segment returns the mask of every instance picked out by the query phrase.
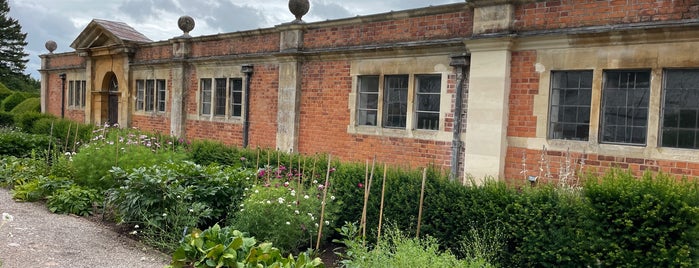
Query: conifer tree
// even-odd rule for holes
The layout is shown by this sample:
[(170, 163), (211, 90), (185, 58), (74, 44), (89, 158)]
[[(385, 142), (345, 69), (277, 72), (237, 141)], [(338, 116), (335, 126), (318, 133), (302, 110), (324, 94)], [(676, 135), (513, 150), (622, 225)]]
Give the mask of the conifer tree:
[(7, 0), (0, 0), (0, 81), (13, 77), (22, 77), (26, 76), (23, 72), (25, 71), (28, 54), (24, 52), (24, 48), (27, 44), (26, 40), (27, 34), (21, 32), (21, 26), (17, 20), (9, 17), (10, 8)]

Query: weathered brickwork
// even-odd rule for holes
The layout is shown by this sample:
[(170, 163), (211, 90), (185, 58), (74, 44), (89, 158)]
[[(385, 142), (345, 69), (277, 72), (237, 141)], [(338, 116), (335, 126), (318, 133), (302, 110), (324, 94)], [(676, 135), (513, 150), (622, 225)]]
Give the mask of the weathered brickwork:
[(699, 2), (692, 0), (662, 1), (652, 0), (636, 0), (632, 1), (618, 0), (601, 1), (597, 0), (563, 0), (561, 1), (538, 1), (518, 6), (515, 10), (515, 23), (514, 27), (516, 31), (545, 30), (591, 26), (645, 22), (662, 21), (699, 18)]
[(156, 115), (133, 115), (131, 119), (132, 126), (138, 129), (151, 131), (167, 135), (170, 133), (170, 118), (164, 114), (160, 114)]
[(52, 56), (46, 61), (46, 69), (53, 68), (79, 67), (85, 67), (85, 58), (77, 55), (77, 53), (64, 53), (62, 54), (56, 54)]
[(265, 65), (255, 65), (250, 87), (250, 109), (249, 120), (250, 124), (249, 141), (249, 147), (272, 148), (276, 148), (277, 116), (279, 77), (279, 67), (275, 64), (269, 64)]
[(509, 100), (509, 116), (507, 134), (512, 137), (536, 137), (536, 121), (537, 117), (533, 115), (534, 96), (539, 93), (539, 74), (535, 71), (536, 55), (536, 51), (519, 51), (512, 52), (511, 79), (511, 86)]
[(84, 110), (80, 109), (66, 109), (65, 114), (65, 118), (68, 119), (78, 122), (85, 122), (85, 114)]
[(232, 124), (221, 122), (216, 122), (192, 120), (188, 120), (186, 126), (187, 139), (204, 139), (220, 141), (228, 145), (240, 145), (242, 138), (242, 125), (238, 124)]
[(537, 176), (544, 177), (548, 170), (555, 184), (566, 169), (573, 170), (576, 177), (580, 177), (581, 169), (585, 173), (601, 175), (613, 168), (632, 171), (637, 177), (647, 171), (664, 173), (673, 175), (678, 178), (687, 177), (699, 177), (699, 163), (679, 161), (671, 161), (633, 157), (622, 157), (606, 155), (575, 152), (557, 151), (547, 151), (542, 155), (543, 150), (536, 150), (513, 147), (509, 147), (507, 153), (506, 168), (506, 182), (513, 184), (523, 184), (528, 176)]
[(217, 56), (237, 54), (257, 53), (270, 52), (275, 52), (279, 51), (279, 45), (280, 41), (279, 33), (266, 33), (268, 34), (237, 37), (228, 39), (224, 39), (206, 40), (192, 43), (191, 52), (191, 57), (198, 57)]
[(149, 46), (144, 47), (137, 49), (132, 59), (136, 62), (141, 61), (169, 59), (173, 57), (173, 51), (171, 43), (159, 43), (159, 45)]
[(330, 48), (365, 45), (384, 43), (453, 38), (469, 36), (472, 31), (472, 10), (465, 9), (460, 11), (440, 14), (401, 19), (379, 21), (368, 23), (356, 23), (339, 26), (310, 29), (304, 34), (304, 47), (308, 49), (323, 48)]

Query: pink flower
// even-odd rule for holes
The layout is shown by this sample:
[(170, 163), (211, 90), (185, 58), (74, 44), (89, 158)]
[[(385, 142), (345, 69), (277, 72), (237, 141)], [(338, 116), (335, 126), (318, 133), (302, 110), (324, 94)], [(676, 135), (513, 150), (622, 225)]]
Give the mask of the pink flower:
[(358, 182), (358, 187), (361, 188), (365, 187), (364, 186), (361, 182), (359, 184)]

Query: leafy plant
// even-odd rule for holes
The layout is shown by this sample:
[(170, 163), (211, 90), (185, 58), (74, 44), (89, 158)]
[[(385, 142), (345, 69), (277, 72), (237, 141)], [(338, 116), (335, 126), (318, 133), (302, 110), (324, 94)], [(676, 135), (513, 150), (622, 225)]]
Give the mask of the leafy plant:
[(29, 134), (13, 129), (4, 128), (0, 130), (0, 155), (8, 155), (20, 157), (28, 157), (34, 152), (42, 152), (48, 149), (48, 145), (52, 138), (46, 135)]
[(0, 109), (7, 112), (11, 111), (12, 109), (27, 98), (26, 95), (20, 92), (15, 92), (10, 95), (0, 102)]
[(44, 161), (33, 158), (19, 158), (11, 156), (0, 156), (0, 186), (8, 187), (11, 188), (28, 182), (34, 180), (39, 177), (48, 175), (47, 172), (48, 169)]
[(282, 165), (275, 169), (261, 169), (259, 173), (259, 183), (246, 190), (245, 199), (232, 219), (229, 224), (241, 230), (248, 230), (251, 234), (259, 239), (272, 242), (282, 250), (296, 252), (303, 247), (313, 247), (321, 224), (325, 225), (322, 240), (332, 231), (330, 227), (334, 220), (335, 213), (340, 206), (337, 202), (335, 196), (331, 193), (327, 195), (325, 213), (323, 223), (321, 223), (321, 212), (322, 196), (325, 185), (315, 180), (302, 184), (303, 176), (295, 170), (289, 170)]
[(12, 191), (13, 197), (15, 200), (32, 202), (42, 200), (52, 195), (58, 190), (70, 188), (73, 184), (72, 180), (64, 177), (56, 177), (51, 175), (47, 177), (43, 176), (38, 177), (38, 178), (17, 186)]
[(255, 238), (247, 237), (241, 232), (228, 227), (221, 228), (218, 224), (203, 231), (196, 229), (186, 235), (177, 250), (173, 253), (171, 266), (176, 268), (183, 267), (279, 267), (300, 268), (325, 267), (319, 258), (311, 259), (307, 253), (300, 253), (297, 260), (291, 255), (285, 258), (281, 254), (279, 249), (273, 247), (271, 243), (264, 243), (257, 245)]
[(14, 119), (15, 115), (11, 113), (7, 112), (0, 111), (0, 127), (10, 127), (14, 126)]
[(73, 185), (68, 188), (64, 188), (56, 190), (53, 195), (49, 196), (47, 199), (47, 205), (50, 211), (56, 213), (67, 213), (82, 216), (86, 216), (92, 214), (93, 204), (100, 202), (101, 196), (97, 190), (85, 188), (75, 185)]
[(40, 98), (35, 97), (31, 97), (26, 99), (20, 103), (15, 106), (10, 112), (13, 113), (17, 114), (31, 112), (41, 112), (41, 107)]
[(371, 249), (363, 246), (362, 241), (359, 237), (358, 229), (353, 223), (347, 223), (337, 231), (346, 238), (341, 241), (337, 241), (344, 244), (346, 248), (341, 263), (343, 267), (423, 267), (427, 268), (432, 267), (438, 268), (447, 267), (495, 267), (482, 260), (475, 260), (471, 261), (459, 260), (453, 254), (448, 251), (440, 251), (439, 245), (435, 239), (429, 236), (421, 239), (415, 238), (408, 238), (395, 226), (387, 228), (386, 233), (376, 245)]

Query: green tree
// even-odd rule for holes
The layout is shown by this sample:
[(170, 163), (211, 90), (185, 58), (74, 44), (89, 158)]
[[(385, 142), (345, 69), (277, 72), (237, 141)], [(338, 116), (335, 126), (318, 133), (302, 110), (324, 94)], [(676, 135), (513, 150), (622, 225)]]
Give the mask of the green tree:
[(17, 20), (8, 16), (10, 8), (7, 0), (0, 0), (0, 81), (13, 90), (30, 91), (36, 88), (37, 82), (24, 73), (28, 59), (25, 58), (29, 55), (23, 50), (27, 44), (26, 40), (27, 34), (22, 32), (21, 26)]

